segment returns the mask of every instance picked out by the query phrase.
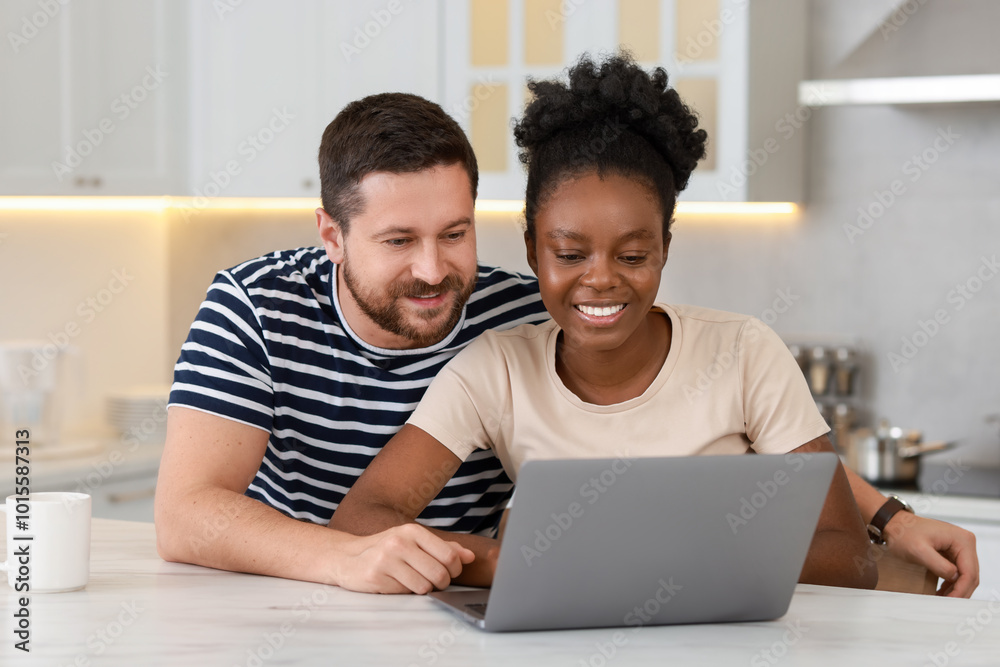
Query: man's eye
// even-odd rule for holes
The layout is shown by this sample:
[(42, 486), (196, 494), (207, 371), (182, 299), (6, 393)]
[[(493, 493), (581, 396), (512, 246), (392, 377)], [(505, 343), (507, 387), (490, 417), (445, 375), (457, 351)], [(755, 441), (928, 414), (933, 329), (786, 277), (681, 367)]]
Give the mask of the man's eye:
[(450, 233), (445, 237), (451, 241), (456, 241), (460, 240), (465, 237), (466, 233), (464, 230), (460, 232), (456, 232)]
[(641, 263), (646, 259), (645, 256), (633, 255), (622, 256), (622, 261), (628, 264), (637, 264)]
[(401, 238), (394, 239), (389, 239), (384, 242), (391, 247), (397, 248), (405, 246), (409, 241), (409, 239)]

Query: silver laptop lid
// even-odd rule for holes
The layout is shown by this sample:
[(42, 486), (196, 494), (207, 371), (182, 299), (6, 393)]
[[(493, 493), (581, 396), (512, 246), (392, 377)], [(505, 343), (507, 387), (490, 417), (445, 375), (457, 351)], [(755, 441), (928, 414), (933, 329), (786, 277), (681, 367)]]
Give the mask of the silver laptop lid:
[(516, 501), (507, 524), (485, 619), (484, 629), (496, 631), (769, 620), (785, 614), (803, 565), (837, 462), (836, 454), (816, 454), (761, 455), (528, 461), (519, 472)]

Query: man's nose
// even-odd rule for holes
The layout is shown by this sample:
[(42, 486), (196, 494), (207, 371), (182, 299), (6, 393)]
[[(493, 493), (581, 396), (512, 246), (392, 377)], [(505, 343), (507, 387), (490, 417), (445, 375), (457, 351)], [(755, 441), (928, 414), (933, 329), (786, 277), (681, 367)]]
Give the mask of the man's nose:
[(439, 248), (436, 243), (423, 243), (420, 247), (411, 267), (412, 276), (430, 285), (436, 285), (442, 282), (448, 273), (446, 265)]

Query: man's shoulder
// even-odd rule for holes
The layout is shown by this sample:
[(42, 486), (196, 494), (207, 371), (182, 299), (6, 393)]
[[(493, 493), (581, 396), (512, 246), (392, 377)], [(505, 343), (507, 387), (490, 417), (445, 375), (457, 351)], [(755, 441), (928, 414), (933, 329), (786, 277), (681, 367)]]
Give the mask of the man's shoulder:
[(330, 262), (323, 247), (303, 247), (294, 249), (281, 250), (247, 260), (220, 273), (229, 275), (232, 279), (246, 288), (257, 287), (265, 287), (270, 284), (288, 283), (288, 281), (309, 283), (328, 272)]
[(538, 293), (538, 283), (536, 278), (520, 273), (497, 267), (482, 265), (477, 266), (477, 283), (472, 299), (481, 298), (497, 291), (510, 290)]
[(549, 319), (539, 294), (537, 280), (532, 277), (497, 267), (479, 266), (476, 287), (467, 304), (465, 327), (477, 335), (485, 330), (498, 328), (507, 329), (526, 323), (535, 323)]

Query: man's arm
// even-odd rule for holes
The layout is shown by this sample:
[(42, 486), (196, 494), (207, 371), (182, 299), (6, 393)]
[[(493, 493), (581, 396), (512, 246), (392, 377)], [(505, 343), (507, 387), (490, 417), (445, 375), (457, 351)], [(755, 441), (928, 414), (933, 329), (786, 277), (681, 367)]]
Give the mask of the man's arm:
[[(859, 567), (858, 562), (864, 562), (870, 542), (865, 526), (862, 522), (843, 465), (838, 462), (799, 581), (805, 583), (872, 589), (877, 583), (877, 569), (872, 567)], [(791, 451), (802, 454), (835, 451), (825, 434)]]
[(168, 412), (167, 439), (158, 477), (155, 505), (155, 518), (158, 552), (165, 560), (191, 563), (220, 569), (261, 574), (341, 586), (356, 591), (392, 593), (421, 592), (445, 587), (474, 556), (454, 543), (446, 542), (420, 526), (408, 526), (377, 535), (359, 537), (289, 518), (273, 508), (244, 495), (263, 459), (269, 435), (260, 429), (193, 409), (173, 406)]
[[(342, 501), (331, 519), (329, 527), (359, 535), (368, 535), (393, 527), (411, 523), (452, 477), (462, 461), (440, 442), (416, 426), (406, 424), (382, 449)], [(472, 550), (476, 559), (464, 566), (459, 577), (453, 577), (457, 583), (474, 586), (490, 586), (494, 574), (499, 547), (497, 540), (479, 536), (434, 530), (438, 535)]]
[[(899, 511), (886, 525), (884, 535), (889, 552), (905, 560), (921, 565), (945, 582), (937, 593), (952, 597), (970, 597), (979, 583), (979, 566), (973, 533), (951, 524)], [(868, 523), (887, 499), (867, 482), (851, 470), (847, 470), (848, 479), (863, 520)]]

